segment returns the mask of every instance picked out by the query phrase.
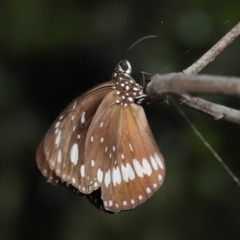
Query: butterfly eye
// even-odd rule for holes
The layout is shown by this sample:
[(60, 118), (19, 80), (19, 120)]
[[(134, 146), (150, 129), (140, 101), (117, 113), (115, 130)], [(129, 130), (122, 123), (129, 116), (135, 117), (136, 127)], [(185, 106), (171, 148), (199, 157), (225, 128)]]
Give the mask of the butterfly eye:
[(89, 201), (100, 210), (107, 213), (132, 209), (145, 201), (157, 191), (163, 182), (165, 171), (164, 159), (155, 141), (150, 129), (142, 106), (140, 105), (146, 96), (143, 92), (143, 87), (137, 84), (130, 75), (131, 71), (131, 64), (126, 60), (122, 60), (116, 67), (111, 81), (100, 84), (85, 93), (77, 98), (63, 111), (52, 125), (43, 139), (40, 144), (37, 153), (37, 164), (43, 175), (47, 177), (48, 181), (65, 187), (81, 196), (86, 195)]
[(120, 68), (120, 72), (121, 71), (124, 73), (131, 74), (132, 71), (130, 63), (126, 60), (122, 60), (119, 64)]

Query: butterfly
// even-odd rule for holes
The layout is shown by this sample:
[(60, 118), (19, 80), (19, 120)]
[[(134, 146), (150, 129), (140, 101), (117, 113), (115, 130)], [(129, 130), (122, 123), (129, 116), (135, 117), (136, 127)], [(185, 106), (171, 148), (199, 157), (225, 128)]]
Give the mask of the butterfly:
[(44, 176), (52, 183), (56, 185), (62, 185), (68, 188), (77, 194), (87, 196), (90, 202), (103, 212), (114, 213), (125, 210), (129, 210), (144, 202), (156, 192), (163, 183), (165, 172), (165, 168), (164, 159), (156, 143), (147, 121), (144, 111), (141, 105), (147, 97), (143, 91), (143, 87), (137, 83), (131, 76), (132, 69), (130, 63), (125, 59), (118, 63), (113, 73), (110, 81), (97, 85), (71, 102), (58, 117), (45, 135), (38, 148), (36, 157), (38, 167)]

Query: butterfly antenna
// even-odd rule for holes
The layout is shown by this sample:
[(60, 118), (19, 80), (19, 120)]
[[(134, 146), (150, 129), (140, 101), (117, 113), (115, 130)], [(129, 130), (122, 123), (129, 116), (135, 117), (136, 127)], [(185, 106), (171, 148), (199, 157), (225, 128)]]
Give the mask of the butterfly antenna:
[(212, 147), (203, 136), (197, 129), (194, 125), (182, 110), (177, 106), (175, 106), (178, 110), (182, 116), (186, 121), (194, 132), (203, 143), (209, 150), (223, 167), (234, 181), (240, 186), (240, 180), (236, 176), (225, 163), (223, 160)]
[(155, 35), (151, 35), (143, 37), (136, 41), (131, 44), (125, 51), (122, 56), (122, 59), (124, 59), (124, 57), (127, 51), (129, 50), (134, 46), (140, 42), (146, 39), (153, 38), (157, 38), (157, 36)]
[[(131, 45), (130, 43), (130, 45), (125, 51), (122, 56), (122, 59), (124, 59), (124, 57), (127, 51), (137, 44), (143, 40), (150, 38), (157, 38), (157, 36), (155, 35), (151, 35), (143, 37), (136, 41), (136, 39), (139, 37), (135, 38), (135, 39)], [(147, 26), (138, 36), (141, 35), (143, 35), (146, 31), (147, 30), (150, 28), (151, 28), (157, 25), (163, 24), (163, 21), (159, 21), (154, 23), (153, 23)]]

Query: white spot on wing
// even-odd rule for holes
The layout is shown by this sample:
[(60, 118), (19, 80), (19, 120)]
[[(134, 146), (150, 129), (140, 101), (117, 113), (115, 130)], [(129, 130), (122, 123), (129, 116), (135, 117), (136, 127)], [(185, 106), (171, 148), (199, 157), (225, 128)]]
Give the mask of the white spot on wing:
[(135, 203), (134, 199), (131, 199), (131, 204), (135, 204)]
[(147, 193), (151, 193), (151, 189), (150, 188), (146, 188)]
[(123, 160), (124, 158), (124, 154), (122, 152), (121, 157)]
[(61, 139), (61, 132), (63, 131), (59, 130), (57, 135), (55, 139), (55, 143), (57, 146), (58, 147), (60, 143)]
[(104, 181), (106, 188), (108, 187), (111, 181), (111, 177), (110, 170), (108, 170), (105, 174), (105, 180), (104, 178), (105, 182)]
[(103, 136), (102, 138), (101, 136), (100, 142), (102, 143), (104, 140)]
[(128, 182), (129, 179), (132, 180), (135, 178), (135, 174), (130, 164), (128, 162), (125, 167), (123, 164), (121, 164), (121, 168), (123, 179), (125, 182)]
[(103, 173), (100, 168), (99, 168), (97, 172), (97, 179), (99, 183), (101, 183), (103, 179)]
[(137, 159), (133, 159), (133, 162), (134, 168), (136, 172), (139, 177), (143, 177), (143, 169), (138, 160)]
[(91, 166), (94, 167), (95, 165), (95, 161), (93, 160), (91, 160)]
[(81, 165), (80, 170), (81, 176), (84, 177), (85, 177), (85, 165)]
[(121, 182), (121, 176), (120, 172), (119, 167), (115, 167), (117, 168), (113, 168), (112, 175), (112, 179), (114, 187), (116, 184), (120, 184)]
[(162, 175), (159, 174), (158, 177), (159, 180), (162, 181)]
[(123, 205), (126, 206), (127, 205), (127, 201), (123, 201)]
[(76, 165), (78, 161), (79, 152), (78, 151), (78, 145), (75, 143), (74, 145), (73, 143), (70, 154), (70, 159), (73, 164)]
[(158, 166), (154, 158), (155, 157), (150, 156), (151, 163), (154, 169), (157, 170), (158, 168)]
[(62, 153), (60, 148), (58, 151), (57, 158), (57, 160), (60, 164), (62, 160)]
[(55, 128), (58, 128), (59, 127), (61, 122), (59, 121), (55, 124)]
[(100, 128), (102, 128), (104, 124), (102, 121), (100, 124)]
[(157, 162), (160, 168), (163, 169), (164, 167), (163, 168), (163, 163), (159, 156), (158, 156), (156, 152), (154, 155)]
[(128, 162), (126, 165), (126, 167), (128, 172), (128, 176), (130, 180), (133, 180), (135, 178), (135, 174), (132, 167)]
[(86, 112), (83, 112), (81, 116), (81, 123), (84, 123), (85, 121), (85, 116)]
[(91, 135), (90, 141), (93, 142), (94, 141), (94, 137), (92, 136)]
[(146, 175), (150, 176), (152, 172), (152, 169), (150, 165), (146, 159), (145, 158), (142, 160), (143, 170), (144, 174), (148, 174)]

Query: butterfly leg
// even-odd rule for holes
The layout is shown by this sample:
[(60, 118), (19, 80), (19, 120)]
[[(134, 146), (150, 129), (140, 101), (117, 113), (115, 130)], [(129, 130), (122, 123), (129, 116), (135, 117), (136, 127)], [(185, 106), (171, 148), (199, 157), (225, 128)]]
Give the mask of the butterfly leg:
[(144, 89), (146, 85), (146, 82), (150, 82), (151, 80), (145, 78), (145, 76), (152, 77), (152, 74), (142, 71), (141, 72), (141, 84), (143, 87)]
[[(144, 89), (146, 86), (146, 82), (151, 82), (151, 79), (144, 78), (146, 77), (144, 76), (152, 77), (152, 74), (142, 71), (141, 72), (141, 84), (143, 87)], [(161, 98), (156, 101), (159, 101), (165, 100), (163, 101), (168, 104), (169, 104), (168, 99), (167, 97), (163, 97), (165, 98)], [(153, 99), (152, 101), (147, 98), (146, 102), (147, 104), (151, 104), (151, 103), (155, 102)]]

